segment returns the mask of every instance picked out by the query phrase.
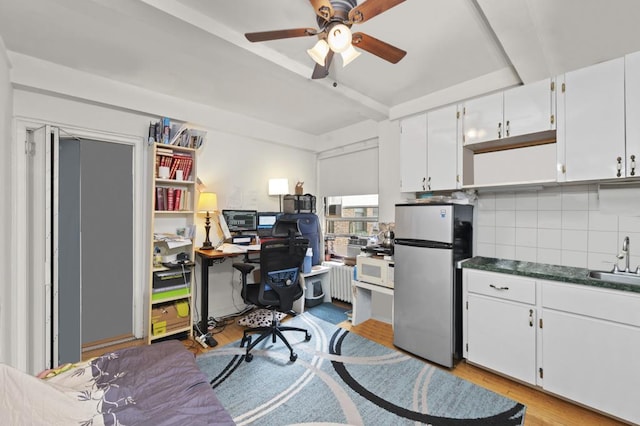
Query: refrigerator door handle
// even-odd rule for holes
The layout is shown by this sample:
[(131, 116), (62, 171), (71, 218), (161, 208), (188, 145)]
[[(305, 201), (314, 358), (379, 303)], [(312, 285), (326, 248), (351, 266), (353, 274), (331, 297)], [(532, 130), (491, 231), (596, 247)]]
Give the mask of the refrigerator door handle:
[(397, 238), (393, 241), (395, 245), (399, 245), (415, 247), (420, 247), (442, 249), (452, 249), (454, 244), (442, 242), (412, 239), (401, 238)]

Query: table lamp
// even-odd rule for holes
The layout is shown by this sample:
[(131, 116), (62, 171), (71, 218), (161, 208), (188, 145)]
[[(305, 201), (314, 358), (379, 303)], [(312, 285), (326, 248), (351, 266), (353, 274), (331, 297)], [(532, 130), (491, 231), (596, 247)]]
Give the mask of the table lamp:
[(285, 195), (289, 193), (288, 178), (275, 178), (273, 179), (269, 179), (269, 184), (268, 195), (279, 195), (279, 200), (280, 212), (282, 212), (282, 195)]
[(214, 249), (209, 237), (210, 227), (210, 212), (214, 212), (217, 208), (217, 194), (209, 192), (200, 193), (198, 205), (198, 213), (206, 213), (205, 224), (206, 237), (202, 247), (200, 248), (203, 250), (210, 250)]

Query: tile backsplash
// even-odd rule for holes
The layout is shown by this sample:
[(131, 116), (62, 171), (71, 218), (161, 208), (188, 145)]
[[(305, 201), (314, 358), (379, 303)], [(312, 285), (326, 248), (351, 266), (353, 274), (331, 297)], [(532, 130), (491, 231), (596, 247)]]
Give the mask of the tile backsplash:
[(633, 270), (640, 264), (640, 212), (635, 216), (610, 214), (601, 212), (597, 185), (574, 185), (541, 189), (537, 191), (517, 191), (479, 194), (476, 208), (475, 255), (606, 270), (611, 269), (617, 260), (622, 270), (625, 261), (615, 258), (621, 251), (624, 237), (628, 236), (630, 240), (630, 265)]

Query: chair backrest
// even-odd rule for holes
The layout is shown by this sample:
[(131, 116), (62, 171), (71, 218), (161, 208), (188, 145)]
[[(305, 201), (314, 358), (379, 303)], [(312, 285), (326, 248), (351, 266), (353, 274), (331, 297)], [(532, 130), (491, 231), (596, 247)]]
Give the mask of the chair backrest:
[(260, 260), (261, 281), (258, 300), (263, 305), (276, 307), (281, 311), (287, 312), (292, 309), (294, 301), (301, 297), (303, 293), (299, 278), (300, 271), (309, 243), (309, 239), (292, 236), (288, 238), (269, 240), (261, 243)]

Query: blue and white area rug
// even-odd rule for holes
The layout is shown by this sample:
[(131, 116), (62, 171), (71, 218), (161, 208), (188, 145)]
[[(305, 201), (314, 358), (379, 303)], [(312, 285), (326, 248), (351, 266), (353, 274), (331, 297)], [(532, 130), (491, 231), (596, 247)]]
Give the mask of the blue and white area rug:
[(288, 350), (279, 340), (274, 344), (268, 338), (252, 351), (254, 358), (250, 363), (244, 362), (244, 353), (238, 342), (211, 351), (197, 357), (198, 366), (207, 374), (218, 397), (238, 425), (344, 424), (353, 425), (391, 425), (423, 423), (436, 426), (445, 425), (523, 425), (525, 406), (459, 378), (438, 367), (383, 346), (306, 313), (286, 323), (307, 328), (312, 335), (312, 340), (305, 342), (303, 333), (285, 332), (299, 358), (295, 363), (290, 363)]

